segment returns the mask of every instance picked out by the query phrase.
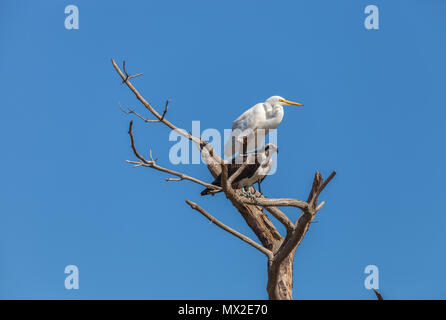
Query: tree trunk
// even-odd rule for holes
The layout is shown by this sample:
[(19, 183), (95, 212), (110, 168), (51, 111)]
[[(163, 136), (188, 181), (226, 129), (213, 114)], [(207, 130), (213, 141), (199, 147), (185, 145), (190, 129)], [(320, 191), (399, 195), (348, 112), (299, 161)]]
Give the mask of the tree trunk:
[(293, 278), (293, 270), (294, 250), (289, 256), (285, 258), (278, 268), (273, 265), (272, 263), (268, 263), (268, 278), (267, 289), (268, 295), (270, 300), (292, 300)]

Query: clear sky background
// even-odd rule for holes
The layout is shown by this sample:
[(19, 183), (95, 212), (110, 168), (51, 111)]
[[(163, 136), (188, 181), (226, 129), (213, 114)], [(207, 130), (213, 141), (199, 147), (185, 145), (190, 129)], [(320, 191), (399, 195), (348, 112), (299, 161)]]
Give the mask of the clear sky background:
[[(161, 111), (166, 99), (172, 99), (167, 118), (189, 131), (192, 120), (201, 120), (201, 128), (230, 128), (231, 122), (249, 107), (275, 94), (305, 104), (305, 108), (288, 109), (279, 130), (278, 172), (263, 182), (262, 191), (268, 196), (306, 198), (316, 169), (326, 176), (334, 169), (339, 173), (320, 197), (327, 202), (295, 255), (294, 299), (376, 299), (364, 286), (364, 268), (371, 263), (380, 270), (380, 290), (386, 299), (446, 299), (444, 272), (446, 268), (445, 153), (445, 61), (446, 1), (371, 1), (136, 1), (114, 2), (75, 0), (71, 1), (2, 1), (0, 5), (1, 170), (0, 197), (0, 299), (266, 299), (266, 258), (256, 250), (213, 225), (185, 204), (185, 198), (195, 201), (225, 223), (247, 235), (255, 237), (236, 210), (222, 195), (204, 198), (199, 195), (202, 187), (188, 182), (164, 182), (165, 174), (145, 168), (133, 168), (124, 161), (134, 160), (127, 133), (129, 120), (133, 119), (138, 148), (145, 153), (151, 148), (161, 164), (208, 181), (212, 180), (204, 165), (170, 165), (168, 129), (160, 124), (146, 124), (120, 112), (117, 103), (145, 112), (132, 94), (120, 81), (109, 59), (126, 60), (129, 73), (145, 73), (133, 81), (139, 91)], [(380, 8), (380, 30), (364, 29), (364, 8), (371, 3)], [(80, 30), (66, 30), (64, 7), (70, 4), (79, 6)], [(66, 290), (64, 268), (71, 264), (79, 266), (80, 290)], [(295, 220), (296, 210), (286, 211)]]

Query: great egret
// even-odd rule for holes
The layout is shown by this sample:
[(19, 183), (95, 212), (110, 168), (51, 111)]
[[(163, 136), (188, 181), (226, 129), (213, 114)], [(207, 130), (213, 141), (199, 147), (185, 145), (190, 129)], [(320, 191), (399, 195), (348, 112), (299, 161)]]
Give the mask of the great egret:
[[(253, 152), (246, 154), (239, 155), (229, 163), (225, 165), (228, 167), (228, 178), (232, 176), (243, 164), (247, 164), (242, 171), (234, 180), (232, 183), (232, 187), (242, 189), (243, 195), (252, 197), (252, 195), (244, 190), (246, 186), (249, 191), (252, 184), (262, 182), (271, 169), (273, 164), (272, 156), (276, 152), (278, 152), (278, 147), (270, 142), (262, 147), (259, 151)], [(221, 174), (211, 183), (216, 186), (221, 186)], [(201, 195), (205, 195), (210, 194), (212, 189), (206, 188), (201, 193)]]
[[(230, 157), (235, 154), (245, 152), (248, 150), (259, 148), (264, 138), (268, 133), (270, 129), (276, 129), (282, 120), (284, 115), (283, 105), (303, 106), (302, 104), (286, 100), (282, 97), (278, 96), (272, 96), (262, 103), (258, 103), (246, 111), (238, 118), (233, 122), (231, 134), (225, 146), (224, 151), (225, 156)], [(245, 143), (245, 148), (243, 147)]]

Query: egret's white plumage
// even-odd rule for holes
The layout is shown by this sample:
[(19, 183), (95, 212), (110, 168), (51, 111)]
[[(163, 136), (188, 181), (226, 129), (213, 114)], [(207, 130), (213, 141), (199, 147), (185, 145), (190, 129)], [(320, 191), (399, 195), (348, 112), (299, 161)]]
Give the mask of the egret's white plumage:
[(272, 96), (262, 103), (258, 103), (246, 111), (238, 118), (233, 122), (231, 134), (225, 146), (224, 152), (225, 156), (229, 157), (237, 153), (241, 153), (243, 150), (243, 145), (244, 139), (246, 136), (247, 150), (255, 149), (259, 148), (262, 143), (265, 136), (272, 129), (276, 129), (283, 119), (284, 114), (283, 105), (291, 105), (302, 106), (302, 104), (289, 101), (279, 96)]

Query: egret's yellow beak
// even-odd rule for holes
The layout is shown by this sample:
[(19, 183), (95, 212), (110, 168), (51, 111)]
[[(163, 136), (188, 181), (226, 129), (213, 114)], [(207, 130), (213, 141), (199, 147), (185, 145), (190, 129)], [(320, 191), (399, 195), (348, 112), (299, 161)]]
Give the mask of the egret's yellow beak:
[(290, 101), (283, 99), (281, 99), (279, 100), (287, 105), (303, 106), (303, 104), (298, 103)]

